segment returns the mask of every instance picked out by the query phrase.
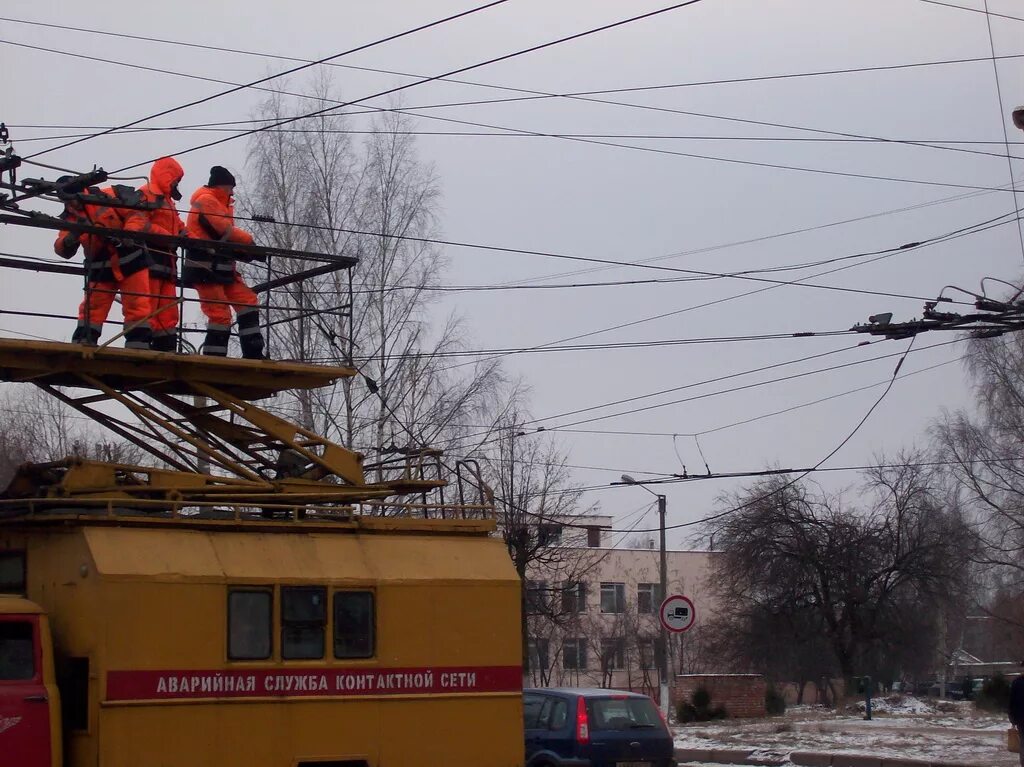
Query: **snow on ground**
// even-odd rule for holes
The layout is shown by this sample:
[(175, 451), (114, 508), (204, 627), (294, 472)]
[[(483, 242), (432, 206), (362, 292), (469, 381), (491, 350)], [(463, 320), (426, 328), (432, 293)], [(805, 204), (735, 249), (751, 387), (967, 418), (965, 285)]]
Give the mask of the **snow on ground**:
[(1018, 764), (1016, 755), (1006, 751), (1006, 718), (976, 713), (970, 703), (929, 701), (905, 696), (873, 701), (873, 720), (866, 722), (853, 706), (841, 715), (819, 707), (792, 707), (784, 717), (756, 720), (733, 720), (677, 726), (676, 746), (686, 748), (721, 749), (753, 749), (762, 756), (785, 757), (794, 750), (955, 761), (987, 767), (1012, 767)]

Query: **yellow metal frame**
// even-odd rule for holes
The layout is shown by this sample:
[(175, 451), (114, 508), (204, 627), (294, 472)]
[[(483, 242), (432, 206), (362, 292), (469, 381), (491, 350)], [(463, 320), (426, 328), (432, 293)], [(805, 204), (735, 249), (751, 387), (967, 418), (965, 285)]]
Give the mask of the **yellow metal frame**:
[[(265, 517), (277, 513), (299, 519), (310, 514), (349, 514), (360, 504), (371, 514), (406, 516), (488, 516), (494, 500), (486, 491), (478, 492), (478, 503), (445, 504), (442, 494), (433, 502), (427, 495), (444, 487), (439, 451), (418, 451), (389, 466), (384, 480), (367, 483), (363, 465), (365, 457), (248, 401), (292, 388), (315, 388), (354, 374), (355, 370), (290, 363), (216, 358), (0, 339), (0, 380), (30, 382), (149, 453), (168, 469), (70, 458), (63, 461), (22, 467), (6, 490), (0, 492), (0, 512), (20, 508), (35, 513), (76, 504), (110, 514), (123, 513), (126, 507), (178, 515), (230, 510), (239, 520), (254, 512)], [(131, 417), (111, 415), (104, 405), (119, 404)], [(420, 495), (419, 502), (385, 501), (401, 495)], [(288, 471), (286, 457), (299, 468)]]

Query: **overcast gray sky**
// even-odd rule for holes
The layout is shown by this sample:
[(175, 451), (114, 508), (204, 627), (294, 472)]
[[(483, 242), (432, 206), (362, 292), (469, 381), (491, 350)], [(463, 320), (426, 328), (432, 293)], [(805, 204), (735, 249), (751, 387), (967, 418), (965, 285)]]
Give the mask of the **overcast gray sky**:
[[(660, 109), (639, 109), (564, 98), (431, 110), (431, 114), (550, 134), (638, 134), (692, 138), (608, 139), (638, 147), (926, 183), (873, 179), (741, 164), (543, 137), (419, 137), (420, 156), (436, 166), (443, 193), (441, 227), (450, 240), (598, 258), (717, 272), (809, 263), (921, 241), (1007, 214), (1014, 209), (1002, 137), (1005, 120), (1016, 155), (1024, 156), (1023, 135), (1009, 123), (1009, 110), (1024, 100), (1024, 58), (998, 61), (1004, 108), (999, 108), (985, 14), (914, 0), (706, 0), (695, 5), (467, 73), (474, 82), (562, 93), (973, 58), (971, 63), (642, 91), (601, 97)], [(225, 89), (168, 73), (173, 71), (243, 83), (295, 66), (273, 55), (318, 59), (473, 6), (456, 2), (178, 2), (171, 4), (6, 1), (2, 16), (263, 52), (262, 58), (0, 21), (1, 114), (23, 156), (59, 142), (25, 140), (75, 131), (22, 126), (104, 126), (119, 124)], [(733, 279), (665, 284), (450, 294), (436, 311), (459, 311), (472, 331), (472, 349), (534, 346), (636, 320), (630, 327), (590, 336), (580, 343), (609, 343), (846, 329), (877, 311), (908, 319), (921, 313), (921, 300), (787, 286), (654, 320), (645, 319), (769, 286)], [(860, 335), (508, 356), (508, 369), (532, 385), (532, 414), (547, 428), (785, 375), (902, 351), (906, 341), (856, 348)], [(799, 379), (576, 425), (558, 437), (577, 466), (578, 482), (588, 486), (614, 481), (625, 470), (637, 476), (704, 469), (694, 439), (686, 436), (888, 379), (896, 361), (890, 358)], [(341, 59), (339, 63), (433, 75), (662, 7), (671, 3), (515, 0), (464, 19)], [(1022, 275), (1021, 246), (1013, 224), (859, 265), (863, 259), (773, 275), (788, 280), (851, 263), (854, 267), (809, 282), (928, 298), (950, 283), (975, 291), (985, 275), (1013, 281)], [(700, 444), (714, 472), (814, 465), (850, 432), (883, 390), (876, 388), (705, 435)], [(899, 381), (859, 433), (828, 465), (854, 465), (923, 440), (929, 421), (942, 410), (969, 403), (961, 367), (954, 362)], [(537, 256), (448, 247), (449, 284), (558, 283), (686, 276), (632, 266), (566, 276), (588, 266)], [(158, 132), (102, 137), (45, 155), (39, 160), (68, 168), (117, 168), (209, 141), (210, 133)], [(78, 279), (7, 271), (0, 278), (0, 309), (70, 312), (80, 299)], [(827, 138), (823, 135), (663, 111), (676, 110), (901, 140), (980, 143), (949, 145), (996, 155), (878, 142), (751, 141), (746, 138)], [(739, 486), (726, 480), (667, 486), (670, 525), (712, 512), (716, 494)], [(161, 125), (248, 119), (264, 94), (248, 90), (152, 122)], [(837, 349), (848, 349), (820, 359), (572, 417), (552, 415)], [(186, 195), (219, 163), (236, 170), (244, 185), (245, 140), (182, 156)], [(406, 106), (507, 97), (491, 88), (433, 82), (404, 92)], [(410, 81), (406, 77), (330, 68), (337, 90), (353, 100)], [(903, 374), (956, 359), (962, 346), (926, 347), (953, 338), (935, 333), (919, 338)], [(0, 229), (0, 251), (51, 255), (50, 233)], [(0, 316), (2, 330), (58, 339), (69, 338), (73, 323)], [(991, 17), (997, 56), (1024, 55), (1024, 22)], [(650, 500), (638, 487), (595, 492), (605, 512), (623, 517)], [(1024, 17), (1020, 2), (989, 0), (990, 11)], [(818, 475), (830, 489), (856, 482), (855, 473)], [(443, 123), (421, 119), (421, 130), (452, 130)], [(950, 0), (965, 8), (982, 9), (982, 0)], [(309, 86), (298, 76), (287, 82), (292, 91)], [(112, 61), (143, 65), (157, 72), (115, 66)], [(21, 176), (56, 174), (27, 166)]]

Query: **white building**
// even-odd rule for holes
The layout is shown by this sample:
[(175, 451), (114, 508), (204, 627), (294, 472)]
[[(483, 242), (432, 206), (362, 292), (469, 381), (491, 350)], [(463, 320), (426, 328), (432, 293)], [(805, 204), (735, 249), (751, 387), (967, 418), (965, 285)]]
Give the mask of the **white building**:
[[(662, 599), (659, 581), (659, 551), (655, 548), (610, 548), (602, 546), (602, 530), (610, 527), (611, 517), (593, 518), (585, 546), (577, 536), (577, 545), (563, 545), (555, 561), (564, 560), (558, 567), (543, 562), (530, 570), (525, 592), (528, 617), (528, 660), (524, 683), (534, 686), (600, 686), (654, 693), (658, 684), (657, 662), (661, 651), (659, 609)], [(693, 600), (696, 610), (695, 628), (670, 640), (670, 675), (701, 670), (702, 643), (701, 626), (716, 609), (708, 588), (711, 563), (717, 553), (704, 551), (668, 551), (667, 558), (668, 594), (684, 594)]]

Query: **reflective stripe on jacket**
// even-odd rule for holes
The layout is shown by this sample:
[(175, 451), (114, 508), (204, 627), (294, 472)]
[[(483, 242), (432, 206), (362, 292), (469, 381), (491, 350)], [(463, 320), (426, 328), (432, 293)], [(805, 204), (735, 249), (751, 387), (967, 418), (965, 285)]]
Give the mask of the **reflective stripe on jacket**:
[[(113, 282), (136, 273), (148, 267), (151, 263), (144, 249), (136, 245), (118, 243), (110, 238), (97, 234), (79, 234), (61, 229), (54, 244), (54, 252), (65, 258), (71, 258), (77, 251), (80, 244), (83, 248), (88, 279), (92, 281)], [(145, 215), (142, 211), (94, 202), (83, 202), (76, 208), (67, 208), (59, 217), (68, 222), (108, 228), (113, 230), (140, 231), (145, 225)], [(91, 197), (106, 197), (124, 202), (138, 202), (137, 193), (129, 187), (115, 186), (101, 189), (92, 186), (84, 193)]]
[[(209, 240), (247, 245), (253, 244), (253, 237), (248, 232), (235, 226), (233, 206), (230, 194), (218, 187), (203, 186), (196, 190), (191, 199), (191, 205), (187, 220), (188, 237), (198, 240)], [(235, 258), (224, 252), (215, 253), (211, 250), (199, 246), (186, 249), (183, 271), (183, 282), (187, 287), (199, 284), (232, 284), (236, 270)]]

